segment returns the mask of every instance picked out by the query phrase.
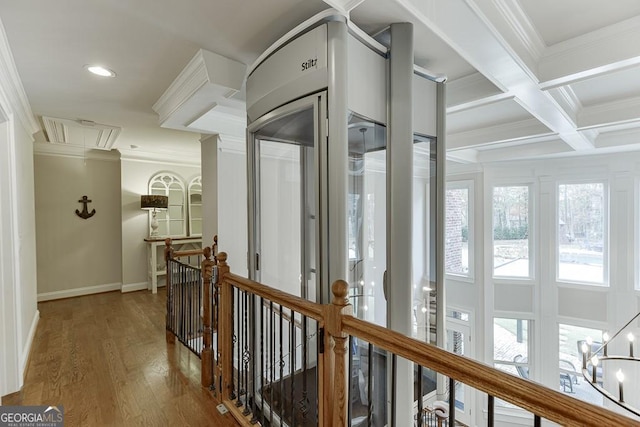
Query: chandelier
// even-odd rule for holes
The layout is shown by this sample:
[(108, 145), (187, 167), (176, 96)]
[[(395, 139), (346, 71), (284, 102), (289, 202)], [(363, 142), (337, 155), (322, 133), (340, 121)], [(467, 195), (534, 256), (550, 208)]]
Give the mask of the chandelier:
[[(609, 361), (625, 361), (640, 362), (640, 358), (636, 357), (634, 353), (634, 345), (635, 335), (631, 332), (624, 334), (625, 329), (635, 320), (640, 316), (639, 312), (621, 328), (611, 336), (606, 332), (602, 335), (603, 343), (598, 346), (590, 337), (583, 341), (581, 346), (582, 356), (582, 374), (585, 380), (602, 395), (619, 406), (640, 417), (640, 410), (625, 402), (623, 385), (625, 377), (622, 367), (616, 371), (616, 378), (618, 382), (618, 391), (617, 396), (603, 388), (602, 378), (600, 373), (604, 371), (605, 364)], [(626, 337), (628, 344), (628, 354), (620, 355), (609, 355), (609, 349), (610, 345), (617, 337)]]

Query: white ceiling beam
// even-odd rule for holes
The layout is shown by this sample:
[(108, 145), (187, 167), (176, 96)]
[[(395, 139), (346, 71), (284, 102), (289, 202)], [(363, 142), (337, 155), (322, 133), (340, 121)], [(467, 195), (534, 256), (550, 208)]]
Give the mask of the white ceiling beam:
[(486, 97), (476, 99), (448, 107), (446, 110), (447, 114), (451, 114), (468, 110), (507, 100), (514, 100), (514, 95), (507, 93), (498, 93), (498, 94), (486, 96)]
[[(466, 149), (468, 150), (450, 151), (447, 152), (446, 157), (448, 161), (452, 161), (457, 163), (468, 164), (474, 164), (478, 163), (478, 151), (474, 149)], [(447, 169), (447, 173), (450, 173), (449, 169)]]
[(599, 134), (595, 141), (596, 148), (603, 148), (627, 146), (640, 146), (640, 129), (636, 128), (634, 129), (627, 129), (622, 131), (612, 132), (603, 132)]
[(632, 123), (640, 123), (640, 97), (634, 97), (595, 105), (583, 108), (578, 116), (578, 126), (580, 130), (615, 126), (616, 125)]
[(527, 140), (535, 138), (548, 138), (556, 134), (535, 119), (526, 119), (521, 121), (505, 123), (467, 131), (447, 135), (447, 147), (448, 151), (484, 147), (518, 141)]
[(503, 94), (503, 92), (499, 89), (480, 73), (476, 72), (475, 73), (447, 82), (447, 94), (446, 99), (448, 107), (455, 106), (482, 99), (488, 97)]
[(624, 21), (551, 46), (546, 51), (538, 64), (538, 72), (541, 89), (548, 89), (573, 83), (582, 80), (620, 70), (628, 67), (640, 65), (640, 15)]
[(594, 148), (591, 142), (575, 129), (575, 124), (557, 102), (547, 93), (540, 90), (538, 81), (526, 64), (508, 44), (494, 25), (483, 12), (483, 8), (487, 7), (488, 0), (450, 0), (446, 1), (428, 0), (395, 0), (397, 2), (451, 46), (454, 50), (499, 88), (515, 96), (522, 107), (555, 133), (575, 150), (590, 150)]
[(574, 152), (574, 150), (561, 140), (556, 140), (524, 145), (482, 151), (478, 153), (478, 161), (483, 163), (488, 162), (529, 159), (532, 158), (551, 157)]

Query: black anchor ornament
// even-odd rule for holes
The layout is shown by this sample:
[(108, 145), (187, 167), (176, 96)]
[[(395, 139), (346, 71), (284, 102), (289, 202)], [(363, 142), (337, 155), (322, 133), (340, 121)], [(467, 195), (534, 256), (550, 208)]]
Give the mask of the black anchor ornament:
[(95, 208), (90, 212), (89, 213), (87, 205), (93, 201), (89, 200), (87, 196), (85, 194), (80, 201), (79, 199), (78, 202), (83, 204), (83, 209), (81, 213), (77, 208), (75, 212), (80, 218), (87, 219), (93, 216), (96, 212)]

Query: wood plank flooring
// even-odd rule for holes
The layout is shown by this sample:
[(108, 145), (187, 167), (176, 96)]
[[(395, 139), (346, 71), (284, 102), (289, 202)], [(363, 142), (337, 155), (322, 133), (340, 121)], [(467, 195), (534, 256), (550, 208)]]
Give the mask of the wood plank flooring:
[(40, 319), (35, 337), (24, 387), (20, 392), (3, 397), (3, 405), (64, 405), (65, 426), (238, 426), (229, 413), (222, 417), (214, 407), (218, 404), (208, 391), (200, 386), (200, 359), (179, 343), (167, 344), (165, 338), (165, 291), (160, 289), (156, 296), (144, 291), (124, 294), (114, 292), (39, 303)]

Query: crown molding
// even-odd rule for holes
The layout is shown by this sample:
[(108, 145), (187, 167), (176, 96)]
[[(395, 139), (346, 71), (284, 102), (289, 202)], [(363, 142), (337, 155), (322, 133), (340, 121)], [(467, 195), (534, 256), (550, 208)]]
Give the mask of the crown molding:
[(577, 118), (583, 107), (581, 102), (571, 86), (561, 86), (563, 87), (556, 88), (549, 91), (550, 94), (563, 109), (571, 120), (575, 123), (577, 123)]
[(493, 2), (505, 22), (509, 27), (520, 43), (526, 50), (533, 60), (537, 63), (545, 52), (547, 47), (545, 43), (528, 16), (521, 7), (520, 3), (516, 1), (494, 0)]
[(200, 114), (205, 114), (200, 104), (203, 100), (196, 99), (196, 95), (202, 90), (209, 91), (207, 98), (214, 102), (214, 106), (218, 104), (233, 103), (232, 97), (240, 90), (244, 81), (246, 66), (241, 63), (212, 52), (200, 49), (161, 96), (152, 108), (159, 116), (160, 124), (167, 122), (191, 101), (198, 103)]
[(3, 105), (6, 114), (12, 113), (18, 118), (22, 125), (34, 141), (33, 135), (39, 131), (40, 127), (32, 112), (31, 107), (17, 70), (6, 34), (3, 26), (0, 22), (0, 101)]
[(181, 105), (189, 99), (201, 88), (208, 83), (206, 68), (201, 48), (176, 78), (153, 106), (153, 110), (158, 114), (160, 123), (164, 122), (174, 113), (179, 109)]
[(147, 163), (161, 163), (173, 165), (188, 166), (201, 167), (201, 152), (193, 153), (178, 152), (164, 153), (148, 152), (118, 148), (120, 155), (121, 161), (127, 161)]
[(34, 155), (51, 156), (72, 158), (96, 160), (109, 161), (120, 161), (120, 154), (114, 150), (110, 151), (93, 149), (86, 149), (80, 146), (63, 144), (55, 144), (43, 142), (34, 142)]

